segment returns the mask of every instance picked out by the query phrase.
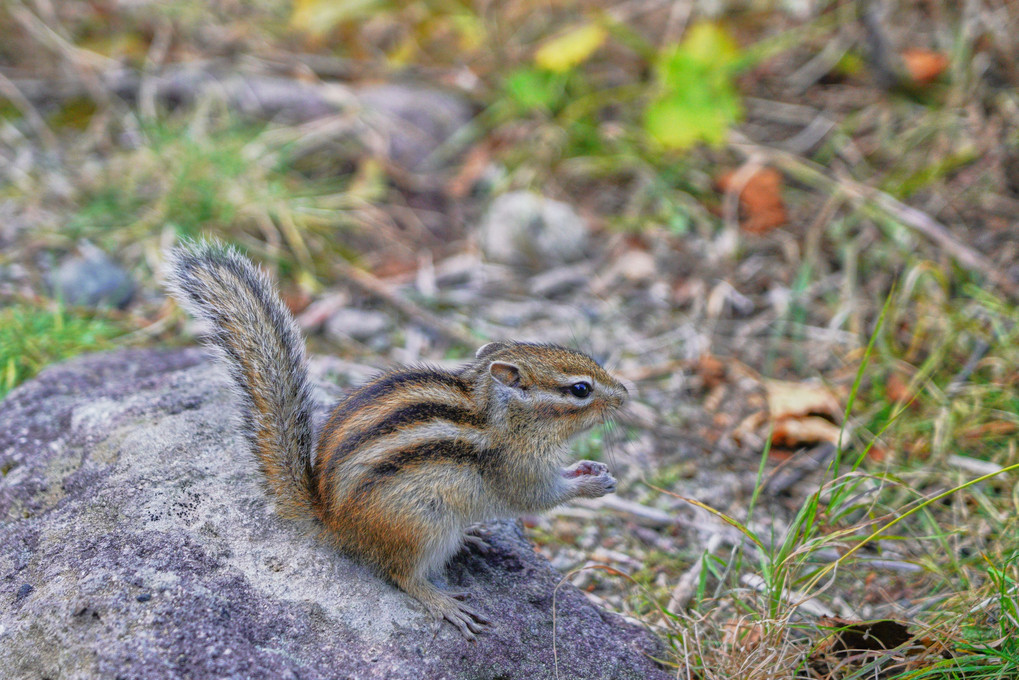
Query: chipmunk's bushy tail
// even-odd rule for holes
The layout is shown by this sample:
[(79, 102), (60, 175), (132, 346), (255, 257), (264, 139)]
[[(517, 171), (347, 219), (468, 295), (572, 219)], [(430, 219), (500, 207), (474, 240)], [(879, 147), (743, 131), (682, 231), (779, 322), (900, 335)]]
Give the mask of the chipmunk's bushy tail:
[(258, 460), (266, 485), (276, 497), (278, 512), (294, 519), (315, 516), (316, 500), (311, 461), (313, 442), (309, 380), (303, 340), (295, 320), (283, 304), (266, 274), (234, 249), (220, 242), (185, 243), (167, 254), (166, 286), (183, 307), (208, 326), (205, 337), (229, 372), (241, 402), (243, 432)]

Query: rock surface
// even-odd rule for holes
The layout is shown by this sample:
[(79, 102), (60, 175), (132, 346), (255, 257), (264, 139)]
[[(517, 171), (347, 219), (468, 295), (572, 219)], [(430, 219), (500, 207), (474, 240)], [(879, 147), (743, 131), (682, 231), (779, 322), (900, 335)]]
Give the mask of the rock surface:
[[(463, 551), (446, 570), (445, 586), (470, 590), (475, 607), (494, 621), (494, 627), (472, 644), (446, 623), (436, 628), (418, 603), (314, 537), (311, 528), (277, 518), (257, 479), (254, 466), (231, 422), (235, 413), (223, 373), (209, 363), (200, 349), (164, 351), (129, 351), (89, 356), (52, 368), (8, 395), (0, 410), (0, 678), (414, 678), (540, 679), (557, 677), (566, 678), (667, 678), (644, 654), (654, 646), (648, 634), (593, 606), (571, 585), (556, 587), (562, 577), (532, 551), (512, 521), (492, 525), (489, 554)], [(556, 637), (552, 639), (554, 596)]]

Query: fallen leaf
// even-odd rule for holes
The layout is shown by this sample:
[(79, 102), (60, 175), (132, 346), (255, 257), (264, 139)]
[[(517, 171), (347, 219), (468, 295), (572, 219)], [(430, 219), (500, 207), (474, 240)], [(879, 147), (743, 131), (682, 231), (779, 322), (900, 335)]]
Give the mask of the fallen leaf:
[(711, 389), (721, 384), (725, 376), (726, 371), (724, 363), (716, 357), (708, 353), (702, 353), (698, 359), (695, 370), (698, 376), (700, 377), (705, 388)]
[(661, 50), (654, 65), (657, 92), (644, 111), (643, 126), (649, 137), (668, 149), (680, 150), (689, 148), (700, 142), (721, 146), (727, 140), (730, 128), (744, 115), (741, 99), (734, 81), (735, 64), (741, 54), (737, 43), (723, 26), (703, 20), (690, 27), (683, 41), (677, 45)]
[(769, 379), (765, 379), (764, 384), (770, 416), (774, 420), (811, 415), (823, 415), (835, 420), (841, 420), (842, 410), (838, 398), (832, 390), (823, 384), (815, 382), (794, 382)]
[(885, 385), (885, 393), (889, 401), (906, 403), (914, 400), (916, 394), (909, 390), (907, 383), (901, 375), (897, 373), (892, 373), (888, 378)]
[(842, 420), (842, 410), (837, 396), (823, 384), (811, 382), (802, 383), (765, 379), (764, 384), (767, 401), (768, 417), (772, 432), (772, 441), (774, 445), (793, 448), (806, 444), (829, 443), (837, 446), (846, 436), (839, 424)]
[(297, 315), (304, 311), (312, 302), (311, 296), (305, 291), (299, 288), (290, 287), (281, 291), (281, 296), (282, 300), (291, 313)]
[(907, 72), (914, 82), (921, 85), (930, 84), (946, 70), (950, 62), (946, 55), (925, 49), (912, 48), (902, 51), (901, 57)]
[(729, 620), (724, 625), (723, 645), (740, 649), (754, 649), (760, 644), (766, 635), (762, 623), (743, 620)]
[(310, 35), (321, 37), (329, 33), (342, 22), (351, 19), (367, 16), (377, 10), (380, 0), (294, 0), (293, 9), (290, 19), (291, 27), (306, 31)]
[(535, 63), (540, 67), (555, 72), (564, 72), (584, 62), (604, 43), (608, 36), (608, 31), (602, 26), (591, 23), (573, 29), (550, 40), (541, 46), (536, 52), (534, 56)]
[(1011, 421), (996, 420), (965, 430), (960, 435), (961, 438), (970, 440), (975, 439), (983, 439), (987, 437), (998, 437), (1011, 435), (1019, 431), (1019, 424)]
[(806, 444), (824, 443), (825, 442), (838, 445), (840, 436), (841, 428), (828, 420), (818, 416), (808, 416), (786, 418), (774, 421), (772, 432), (772, 441), (774, 445), (793, 448)]
[(745, 232), (756, 234), (764, 234), (788, 222), (788, 216), (781, 193), (783, 184), (781, 173), (771, 168), (762, 168), (752, 174), (740, 190), (735, 179), (739, 171), (735, 170), (724, 173), (717, 178), (716, 183), (722, 192), (740, 191), (739, 202), (741, 212), (740, 225)]
[(763, 411), (758, 411), (747, 416), (735, 427), (732, 434), (732, 438), (737, 444), (759, 450), (764, 447), (767, 421), (767, 414)]
[(889, 450), (880, 444), (874, 443), (871, 446), (866, 456), (871, 460), (877, 462), (884, 462), (889, 458), (890, 454)]

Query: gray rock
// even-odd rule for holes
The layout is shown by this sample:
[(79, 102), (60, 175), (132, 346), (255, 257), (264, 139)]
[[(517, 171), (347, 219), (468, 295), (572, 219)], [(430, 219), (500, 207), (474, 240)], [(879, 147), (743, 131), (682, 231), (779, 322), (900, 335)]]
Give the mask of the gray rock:
[(466, 101), (452, 94), (432, 88), (403, 84), (386, 84), (362, 88), (356, 94), (369, 124), (386, 139), (388, 156), (396, 163), (411, 171), (421, 172), (441, 166), (454, 149), (446, 148), (447, 154), (438, 153), (455, 133), (468, 124), (472, 117), (471, 107)]
[[(88, 356), (48, 369), (0, 403), (0, 678), (249, 678), (538, 679), (556, 677), (553, 648), (557, 649), (559, 678), (668, 678), (643, 653), (654, 648), (650, 635), (595, 607), (571, 585), (556, 588), (561, 576), (531, 550), (514, 523), (493, 524), (488, 555), (463, 551), (445, 574), (446, 586), (470, 590), (475, 607), (494, 621), (493, 629), (471, 644), (448, 624), (435, 628), (419, 604), (314, 536), (308, 527), (276, 517), (232, 420), (236, 412), (223, 374), (197, 349), (165, 351), (126, 351)], [(552, 640), (553, 592), (555, 596), (557, 636)]]
[(135, 290), (134, 281), (126, 271), (99, 249), (92, 246), (82, 246), (81, 255), (68, 258), (48, 275), (48, 282), (53, 294), (61, 300), (72, 305), (95, 307), (100, 306), (125, 307), (133, 297)]
[(577, 260), (584, 255), (587, 242), (588, 229), (586, 223), (570, 205), (527, 191), (505, 193), (494, 200), (479, 225), (478, 234), (481, 248), (488, 260), (505, 264), (527, 265), (537, 268), (546, 268), (553, 265)]
[(336, 311), (326, 320), (324, 330), (328, 337), (350, 338), (362, 342), (372, 339), (385, 331), (390, 326), (390, 319), (388, 315), (380, 311), (374, 310), (366, 310), (349, 307), (345, 307)]

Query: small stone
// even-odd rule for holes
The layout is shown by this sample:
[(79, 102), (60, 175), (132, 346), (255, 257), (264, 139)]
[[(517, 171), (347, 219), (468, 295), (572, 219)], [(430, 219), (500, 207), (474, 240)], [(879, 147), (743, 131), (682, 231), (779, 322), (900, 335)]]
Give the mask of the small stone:
[(634, 283), (642, 283), (653, 279), (656, 275), (657, 266), (654, 257), (649, 253), (642, 250), (633, 249), (625, 252), (610, 266), (613, 272), (625, 280)]
[(328, 336), (334, 338), (349, 338), (362, 342), (366, 341), (382, 333), (389, 327), (390, 319), (385, 313), (373, 310), (365, 310), (354, 308), (343, 308), (334, 313), (325, 323), (325, 331)]
[(144, 602), (151, 601), (152, 597), (151, 593), (143, 593), (136, 596), (136, 601), (140, 602)]
[(96, 307), (104, 306), (125, 308), (135, 293), (135, 283), (126, 271), (99, 249), (88, 244), (80, 248), (81, 255), (66, 260), (47, 276), (53, 295), (69, 305)]
[(442, 165), (443, 158), (433, 157), (450, 139), (455, 133), (468, 124), (472, 117), (472, 110), (468, 103), (455, 95), (432, 88), (402, 84), (386, 84), (363, 88), (357, 95), (369, 125), (387, 140), (387, 152), (391, 160), (409, 170), (419, 172)]
[(527, 265), (542, 269), (554, 265), (578, 260), (584, 255), (587, 242), (588, 226), (570, 205), (527, 191), (518, 191), (504, 194), (495, 199), (477, 229), (482, 250), (488, 260), (505, 264)]

